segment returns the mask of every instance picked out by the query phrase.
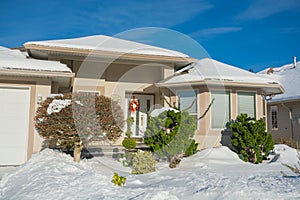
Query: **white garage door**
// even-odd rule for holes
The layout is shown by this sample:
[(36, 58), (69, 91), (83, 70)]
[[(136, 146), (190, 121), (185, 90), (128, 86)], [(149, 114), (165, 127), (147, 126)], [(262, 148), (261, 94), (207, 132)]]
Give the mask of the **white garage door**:
[(25, 162), (27, 157), (28, 130), (29, 124), (29, 115), (30, 95), (29, 88), (21, 88), (1, 87), (0, 85), (0, 165), (17, 165), (21, 164)]

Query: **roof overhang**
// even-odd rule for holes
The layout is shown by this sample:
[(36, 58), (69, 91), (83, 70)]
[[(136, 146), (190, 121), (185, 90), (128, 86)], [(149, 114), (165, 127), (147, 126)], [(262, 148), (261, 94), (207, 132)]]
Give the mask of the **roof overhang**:
[(98, 50), (84, 49), (64, 47), (50, 46), (41, 45), (35, 44), (24, 44), (24, 46), (28, 51), (29, 55), (35, 58), (46, 59), (49, 54), (66, 55), (77, 56), (85, 58), (88, 56), (91, 59), (100, 60), (98, 59), (104, 60), (106, 59), (111, 61), (112, 60), (120, 59), (127, 60), (138, 61), (149, 62), (170, 63), (174, 63), (175, 68), (179, 68), (186, 65), (198, 60), (193, 58), (187, 57), (168, 56), (160, 55), (153, 55), (133, 53), (125, 53), (109, 51)]
[(199, 81), (182, 82), (176, 83), (167, 83), (163, 82), (157, 83), (147, 89), (151, 89), (151, 87), (166, 88), (173, 88), (171, 89), (186, 87), (191, 86), (200, 86), (219, 87), (233, 87), (248, 88), (252, 88), (260, 90), (265, 96), (280, 94), (284, 93), (284, 90), (282, 86), (278, 83), (261, 83), (241, 82), (223, 81), (219, 80), (203, 80)]
[(273, 104), (284, 103), (288, 103), (299, 102), (300, 100), (300, 96), (296, 96), (292, 98), (287, 97), (285, 98), (274, 99), (274, 100), (272, 99), (268, 101), (268, 104)]
[(75, 75), (74, 73), (62, 72), (42, 71), (23, 70), (7, 69), (0, 69), (0, 77), (10, 76), (11, 77), (20, 77), (39, 78), (50, 78), (52, 81), (57, 82), (63, 85), (69, 84), (67, 85), (71, 86), (74, 80)]

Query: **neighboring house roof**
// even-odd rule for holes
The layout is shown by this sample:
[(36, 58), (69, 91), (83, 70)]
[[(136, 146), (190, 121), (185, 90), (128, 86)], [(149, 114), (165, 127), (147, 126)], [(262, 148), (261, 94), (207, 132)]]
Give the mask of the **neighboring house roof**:
[(69, 87), (75, 75), (67, 66), (56, 61), (37, 60), (30, 58), (26, 55), (26, 52), (22, 52), (18, 50), (13, 50), (0, 46), (0, 76), (4, 77), (8, 77), (12, 76), (16, 77), (27, 77), (34, 78), (32, 77), (41, 78), (51, 78), (52, 81), (59, 83), (61, 87)]
[(284, 89), (285, 89), (285, 93), (274, 96), (269, 102), (289, 101), (292, 100), (300, 99), (300, 92), (299, 88), (300, 82), (300, 62), (296, 62), (296, 67), (294, 67), (294, 64), (288, 64), (281, 67), (273, 68), (269, 68), (264, 70), (260, 72), (258, 72), (259, 75), (263, 75), (263, 76), (274, 80), (280, 82)]
[(0, 46), (0, 70), (22, 70), (39, 71), (60, 72), (64, 72), (69, 73), (73, 72), (66, 65), (55, 61), (48, 61), (42, 60), (28, 59), (26, 55), (26, 53), (22, 53), (21, 51), (17, 50), (13, 50)]
[[(162, 86), (173, 87), (186, 85), (188, 83), (192, 85), (214, 85), (235, 86), (261, 88), (266, 95), (282, 93), (284, 91), (278, 82), (260, 75), (226, 64), (220, 62), (209, 58), (204, 58), (195, 63), (192, 64), (182, 69), (173, 76), (156, 84), (158, 86)], [(187, 74), (183, 72), (188, 71)]]

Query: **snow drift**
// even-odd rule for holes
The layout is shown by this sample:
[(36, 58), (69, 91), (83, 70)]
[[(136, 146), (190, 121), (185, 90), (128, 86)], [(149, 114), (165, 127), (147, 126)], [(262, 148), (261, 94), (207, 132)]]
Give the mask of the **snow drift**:
[[(236, 154), (231, 151), (226, 147), (210, 148), (202, 151), (191, 157), (184, 159), (176, 169), (168, 169), (164, 163), (160, 163), (158, 171), (152, 173), (140, 175), (131, 175), (128, 168), (124, 168), (121, 163), (109, 158), (94, 158), (90, 160), (84, 160), (80, 163), (73, 162), (71, 157), (67, 155), (47, 149), (33, 156), (33, 158), (23, 165), (18, 168), (15, 172), (3, 177), (0, 183), (0, 199), (100, 199), (276, 199), (293, 199), (300, 198), (300, 178), (283, 178), (279, 171), (291, 172), (280, 164), (284, 161), (291, 163), (295, 162), (296, 150), (283, 145), (277, 145), (275, 150), (279, 157), (271, 163), (267, 163), (256, 165), (244, 162), (239, 159)], [(111, 179), (113, 172), (117, 172), (121, 175), (126, 177), (127, 181), (124, 187), (116, 187), (111, 183)]]

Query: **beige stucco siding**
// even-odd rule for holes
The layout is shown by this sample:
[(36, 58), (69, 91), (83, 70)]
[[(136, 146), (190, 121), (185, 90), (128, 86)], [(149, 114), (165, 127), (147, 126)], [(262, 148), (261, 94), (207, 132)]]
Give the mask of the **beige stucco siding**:
[[(28, 137), (28, 141), (27, 158), (29, 159), (33, 153), (39, 152), (42, 148), (43, 138), (40, 137), (34, 126), (34, 121), (35, 113), (39, 105), (38, 101), (42, 101), (46, 99), (50, 94), (59, 92), (59, 89), (61, 85), (57, 82), (53, 82), (51, 77), (39, 77), (31, 76), (33, 77), (25, 76), (21, 75), (23, 74), (18, 74), (14, 76), (0, 76), (0, 86), (11, 87), (24, 87), (30, 89), (30, 93), (29, 120)], [(65, 87), (65, 85), (62, 86)]]
[(0, 86), (5, 87), (22, 87), (29, 88), (30, 90), (30, 103), (29, 108), (30, 106), (29, 117), (29, 123), (28, 132), (27, 155), (27, 159), (29, 159), (30, 158), (33, 151), (33, 146), (34, 130), (32, 124), (33, 124), (33, 120), (35, 104), (34, 98), (35, 96), (35, 90), (36, 90), (34, 82), (30, 81), (21, 82), (17, 80), (7, 80), (0, 78)]
[[(194, 89), (198, 90), (198, 117), (202, 116), (204, 112), (208, 109), (209, 105), (211, 102), (211, 91), (230, 91), (230, 110), (231, 120), (235, 120), (238, 114), (237, 96), (237, 92), (241, 91), (248, 92), (252, 92), (256, 94), (255, 98), (256, 114), (256, 118), (260, 119), (264, 117), (263, 112), (263, 104), (262, 97), (260, 91), (256, 90), (252, 88), (233, 87), (199, 86), (194, 86), (189, 89)], [(230, 131), (223, 129), (215, 129), (211, 128), (211, 113), (209, 110), (204, 117), (198, 121), (198, 128), (195, 135), (195, 140), (199, 143), (198, 148), (201, 149), (209, 147), (218, 146), (224, 141), (230, 141)], [(183, 89), (181, 88), (171, 89), (174, 91)], [(176, 95), (171, 97), (172, 100), (176, 99)], [(221, 138), (225, 136), (227, 138)], [(224, 133), (224, 135), (221, 134)]]
[[(36, 91), (33, 97), (34, 101), (35, 99), (34, 110), (34, 116), (36, 111), (39, 105), (37, 101), (37, 98), (40, 96), (44, 101), (50, 93), (51, 95), (51, 80), (49, 79), (37, 79), (36, 82)], [(41, 138), (36, 130), (35, 129), (33, 124), (34, 131), (33, 146), (33, 153), (39, 152), (41, 150), (42, 146), (43, 138)]]
[[(289, 102), (269, 103), (267, 107), (268, 109), (268, 120), (267, 127), (269, 132), (271, 132), (276, 142), (280, 142), (280, 139), (284, 139), (293, 138), (294, 141), (296, 141), (300, 142), (300, 101), (291, 101)], [(278, 128), (276, 129), (272, 129), (271, 112), (271, 107), (273, 106), (277, 106), (278, 110)], [(290, 118), (290, 110), (291, 112), (292, 121)]]

